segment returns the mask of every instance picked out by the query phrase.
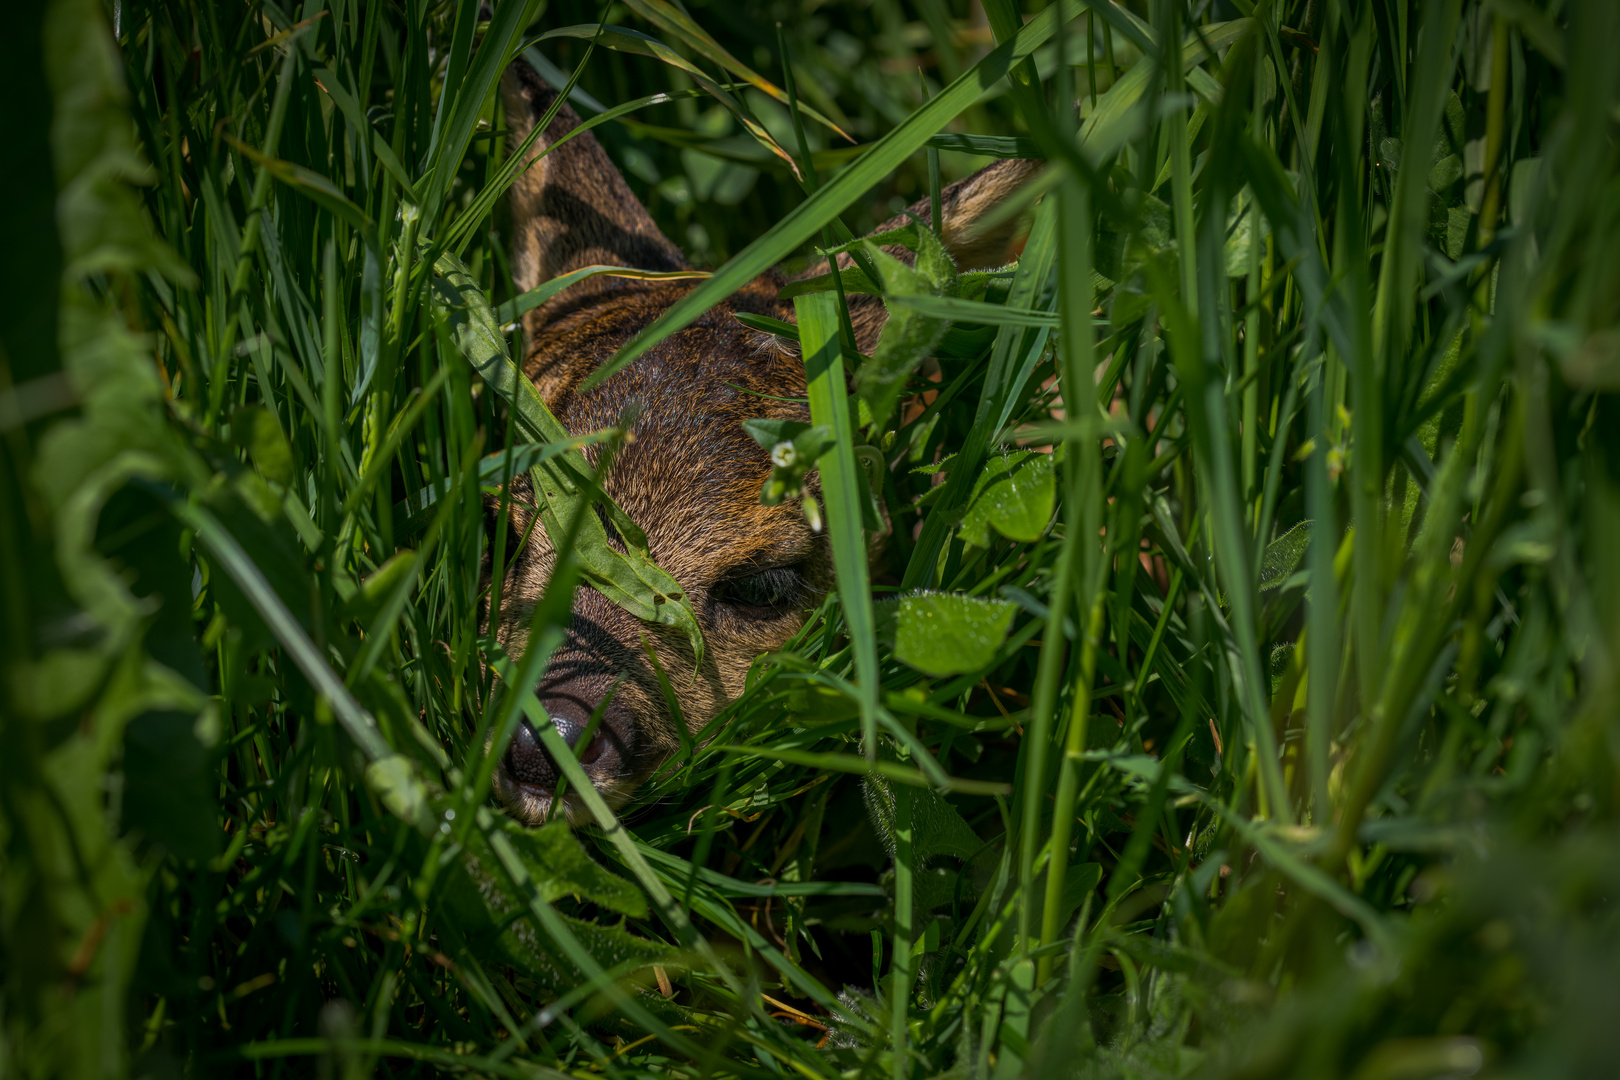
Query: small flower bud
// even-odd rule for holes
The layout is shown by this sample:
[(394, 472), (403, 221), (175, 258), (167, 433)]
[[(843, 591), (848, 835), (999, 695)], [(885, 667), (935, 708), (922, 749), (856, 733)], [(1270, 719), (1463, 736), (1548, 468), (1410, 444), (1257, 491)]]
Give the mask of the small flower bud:
[(823, 529), (823, 521), (820, 507), (815, 498), (807, 496), (803, 501), (802, 507), (806, 520), (813, 532), (819, 534)]

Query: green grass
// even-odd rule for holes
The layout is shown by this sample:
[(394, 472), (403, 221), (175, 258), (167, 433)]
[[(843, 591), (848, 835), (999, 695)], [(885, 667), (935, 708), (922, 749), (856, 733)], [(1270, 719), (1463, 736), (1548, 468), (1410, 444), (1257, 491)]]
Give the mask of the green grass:
[[(1620, 964), (1620, 150), (1620, 9), (1607, 0), (1163, 0), (969, 8), (944, 0), (674, 5), (574, 3), (433, 3), (18, 0), (5, 15), (4, 319), (0, 321), (0, 973), (0, 1075), (425, 1074), (734, 1077), (1586, 1077), (1612, 1073)], [(585, 483), (546, 512), (571, 554), (520, 658), (480, 635), (483, 495), (526, 467), (587, 481), (584, 459), (516, 379), (501, 192), (511, 178), (494, 84), (509, 54), (536, 45), (576, 86), (597, 133), (668, 235), (714, 274), (654, 330), (664, 334), (766, 266), (801, 262), (988, 160), (963, 149), (1046, 157), (1022, 258), (1002, 275), (921, 274), (886, 299), (917, 333), (869, 362), (904, 371), (937, 354), (933, 403), (853, 426), (837, 290), (797, 298), (814, 417), (837, 437), (820, 462), (841, 591), (616, 818), (562, 757), (596, 824), (517, 829), (489, 801), (489, 745), (539, 704), (500, 687), (533, 684), (582, 566), (634, 612), (670, 611), (670, 580), (638, 552), (607, 547)], [(874, 474), (891, 533), (869, 582), (863, 527)]]

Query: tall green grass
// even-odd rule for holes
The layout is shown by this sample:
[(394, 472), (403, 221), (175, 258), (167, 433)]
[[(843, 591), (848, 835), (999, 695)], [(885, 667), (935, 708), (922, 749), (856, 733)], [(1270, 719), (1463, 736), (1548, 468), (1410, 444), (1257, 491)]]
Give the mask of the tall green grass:
[[(1607, 0), (1068, 0), (1050, 5), (586, 3), (404, 3), (21, 0), (7, 7), (0, 467), (0, 739), (0, 1071), (8, 1075), (425, 1074), (738, 1077), (1605, 1076), (1615, 1068), (1620, 874), (1620, 407), (1620, 9)], [(667, 233), (714, 273), (615, 362), (621, 365), (765, 267), (806, 263), (999, 153), (1044, 157), (1050, 166), (1005, 212), (1030, 219), (1020, 260), (997, 274), (961, 274), (929, 258), (880, 285), (858, 270), (795, 300), (813, 417), (834, 436), (819, 462), (839, 584), (788, 649), (755, 664), (748, 689), (616, 816), (592, 790), (529, 693), (581, 573), (635, 611), (678, 611), (656, 565), (599, 537), (588, 465), (509, 367), (520, 351), (500, 198), (513, 173), (494, 85), (510, 57), (529, 49), (572, 97)], [(481, 635), (486, 559), (501, 566), (519, 537), (485, 531), (485, 500), (531, 467), (565, 479), (546, 520), (569, 550), (521, 658)], [(489, 803), (490, 754), (524, 714), (546, 733), (596, 824), (520, 830)], [(840, 296), (879, 287), (906, 340), (861, 359), (842, 342)], [(892, 414), (877, 376), (910, 373), (915, 393)], [(877, 566), (862, 557), (880, 517), (889, 535)]]

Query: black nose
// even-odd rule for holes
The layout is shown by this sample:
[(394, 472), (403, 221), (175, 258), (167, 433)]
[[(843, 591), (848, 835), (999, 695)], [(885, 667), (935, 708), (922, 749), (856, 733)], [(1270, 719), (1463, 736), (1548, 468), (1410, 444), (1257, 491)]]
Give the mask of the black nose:
[[(629, 758), (619, 738), (606, 722), (599, 722), (589, 745), (578, 745), (590, 721), (593, 704), (566, 693), (543, 693), (540, 698), (554, 726), (574, 751), (579, 761), (593, 781), (610, 778), (618, 773), (620, 761)], [(515, 782), (550, 792), (554, 791), (563, 773), (531, 725), (524, 720), (515, 732), (506, 752), (506, 770)]]

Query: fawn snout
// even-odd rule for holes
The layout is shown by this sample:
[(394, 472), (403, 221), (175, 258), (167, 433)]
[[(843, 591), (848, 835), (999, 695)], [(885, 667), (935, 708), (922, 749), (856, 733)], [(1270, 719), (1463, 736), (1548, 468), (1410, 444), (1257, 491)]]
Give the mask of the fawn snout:
[[(538, 686), (537, 695), (548, 716), (587, 773), (606, 786), (612, 785), (636, 759), (646, 724), (637, 717), (647, 711), (646, 702), (636, 700), (635, 688), (620, 694), (629, 673), (645, 661), (622, 643), (602, 622), (612, 604), (589, 588), (579, 590), (567, 636)], [(520, 724), (507, 751), (502, 776), (514, 786), (543, 794), (556, 791), (562, 772), (530, 723)]]
[[(601, 478), (603, 490), (646, 533), (649, 555), (677, 582), (696, 615), (705, 645), (700, 659), (680, 629), (642, 621), (587, 585), (575, 590), (570, 622), (535, 690), (546, 712), (608, 803), (620, 803), (742, 690), (753, 659), (786, 643), (831, 584), (830, 553), (796, 505), (761, 506), (760, 490), (772, 467), (767, 453), (741, 425), (749, 417), (808, 420), (802, 365), (790, 351), (775, 347), (731, 317), (738, 310), (778, 314), (779, 280), (757, 282), (649, 352), (642, 360), (584, 394), (575, 389), (581, 378), (664, 311), (688, 285), (670, 283), (615, 290), (552, 321), (527, 366), (563, 426), (576, 435), (601, 430), (633, 417), (627, 437)], [(556, 558), (551, 539), (533, 519), (535, 492), (521, 479), (513, 484), (508, 535), (530, 537), (511, 557), (495, 634), (511, 656), (524, 652), (530, 618), (549, 581)], [(549, 815), (561, 771), (532, 727), (520, 727), (495, 775), (496, 795), (519, 819), (536, 823)], [(568, 796), (556, 810), (576, 821), (586, 815), (578, 797)], [(610, 528), (607, 542), (623, 547)], [(600, 465), (596, 447), (586, 455)]]

